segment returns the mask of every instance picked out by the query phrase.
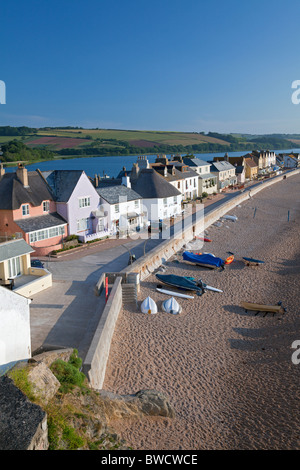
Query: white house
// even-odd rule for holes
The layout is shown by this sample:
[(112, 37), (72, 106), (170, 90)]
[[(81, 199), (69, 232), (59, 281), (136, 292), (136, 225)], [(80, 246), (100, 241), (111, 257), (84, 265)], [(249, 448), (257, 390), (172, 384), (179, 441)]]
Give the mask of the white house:
[(197, 173), (187, 165), (183, 162), (181, 157), (176, 157), (171, 161), (166, 158), (166, 156), (161, 156), (163, 157), (158, 157), (154, 163), (150, 165), (154, 170), (158, 172), (161, 176), (173, 186), (180, 191), (182, 195), (184, 200), (188, 200), (197, 198), (199, 194), (198, 180), (199, 178)]
[(142, 197), (144, 210), (148, 221), (157, 221), (167, 219), (181, 214), (182, 210), (182, 195), (180, 191), (167, 181), (157, 171), (152, 168), (148, 168), (140, 170), (138, 164), (134, 164), (134, 168), (131, 174), (131, 183), (132, 189)]
[(98, 220), (103, 220), (103, 230), (107, 229), (108, 232), (113, 235), (117, 233), (122, 234), (127, 234), (141, 229), (145, 225), (142, 201), (142, 197), (131, 188), (130, 178), (127, 176), (123, 176), (122, 181), (110, 179), (102, 183), (100, 182), (96, 190), (100, 197), (100, 205), (99, 209), (104, 216)]
[(200, 197), (204, 191), (209, 194), (211, 194), (218, 191), (217, 186), (217, 179), (216, 175), (215, 175), (210, 172), (210, 168), (211, 164), (205, 161), (194, 157), (194, 158), (186, 156), (187, 157), (183, 157), (183, 162), (196, 172), (199, 175), (198, 180), (198, 192)]
[(8, 289), (0, 286), (0, 371), (0, 375), (6, 373), (8, 369), (12, 367), (16, 362), (29, 359), (31, 355), (30, 313), (30, 307), (29, 307), (31, 300)]

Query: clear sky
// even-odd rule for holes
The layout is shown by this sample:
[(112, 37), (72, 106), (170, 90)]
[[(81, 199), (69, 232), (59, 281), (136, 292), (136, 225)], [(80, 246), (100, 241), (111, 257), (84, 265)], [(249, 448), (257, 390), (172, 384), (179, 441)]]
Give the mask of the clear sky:
[(292, 103), (292, 82), (300, 79), (300, 4), (299, 0), (206, 0), (9, 0), (1, 2), (0, 45), (0, 79), (6, 83), (6, 104), (0, 104), (0, 125), (57, 126), (74, 126), (125, 129), (262, 133), (300, 133), (300, 106)]

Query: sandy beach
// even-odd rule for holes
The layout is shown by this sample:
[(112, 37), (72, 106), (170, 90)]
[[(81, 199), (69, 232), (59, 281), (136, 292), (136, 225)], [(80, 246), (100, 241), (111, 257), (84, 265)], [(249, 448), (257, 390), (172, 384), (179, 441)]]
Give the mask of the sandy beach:
[[(225, 220), (220, 226), (212, 225), (206, 233), (213, 243), (206, 243), (202, 249), (224, 259), (229, 251), (235, 254), (235, 261), (221, 272), (185, 264), (179, 255), (167, 261), (167, 273), (200, 278), (209, 285), (222, 289), (223, 293), (206, 292), (202, 297), (194, 296), (193, 300), (177, 299), (183, 310), (178, 316), (162, 312), (161, 304), (168, 296), (156, 292), (157, 281), (154, 273), (141, 283), (139, 303), (148, 295), (157, 301), (159, 312), (155, 315), (143, 314), (133, 307), (124, 308), (119, 317), (113, 339), (104, 386), (105, 390), (121, 394), (134, 393), (142, 389), (155, 389), (167, 394), (177, 413), (175, 419), (159, 418), (146, 418), (142, 420), (117, 420), (111, 424), (133, 449), (142, 450), (261, 449), (300, 449), (300, 366), (292, 363), (292, 342), (300, 339), (299, 303), (300, 297), (300, 175), (282, 181), (264, 190), (230, 212), (239, 218), (236, 222)], [(285, 314), (268, 315), (247, 313), (240, 306), (242, 301), (274, 305), (281, 301), (287, 310)], [(241, 258), (245, 256), (262, 259), (266, 264), (253, 267), (246, 266)]]

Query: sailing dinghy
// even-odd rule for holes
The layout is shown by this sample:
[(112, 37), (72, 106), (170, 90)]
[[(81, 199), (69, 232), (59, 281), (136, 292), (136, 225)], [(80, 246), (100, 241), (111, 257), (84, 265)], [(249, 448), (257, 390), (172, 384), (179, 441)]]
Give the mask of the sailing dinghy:
[(167, 313), (175, 314), (179, 314), (182, 310), (181, 306), (178, 303), (174, 297), (170, 297), (172, 298), (165, 300), (162, 304), (162, 309)]
[(157, 306), (155, 302), (151, 297), (148, 297), (142, 302), (141, 307), (141, 311), (142, 313), (155, 314), (157, 313)]

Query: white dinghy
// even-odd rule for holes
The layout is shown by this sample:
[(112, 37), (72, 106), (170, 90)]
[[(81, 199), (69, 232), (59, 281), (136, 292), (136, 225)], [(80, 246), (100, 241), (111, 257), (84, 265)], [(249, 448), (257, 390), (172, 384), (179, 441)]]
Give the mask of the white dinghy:
[(179, 314), (182, 310), (181, 306), (178, 303), (174, 297), (170, 297), (172, 298), (165, 300), (162, 304), (162, 308), (165, 312), (173, 314)]
[(157, 313), (157, 306), (155, 302), (151, 297), (147, 297), (142, 303), (141, 305), (141, 309), (142, 313), (155, 314)]

